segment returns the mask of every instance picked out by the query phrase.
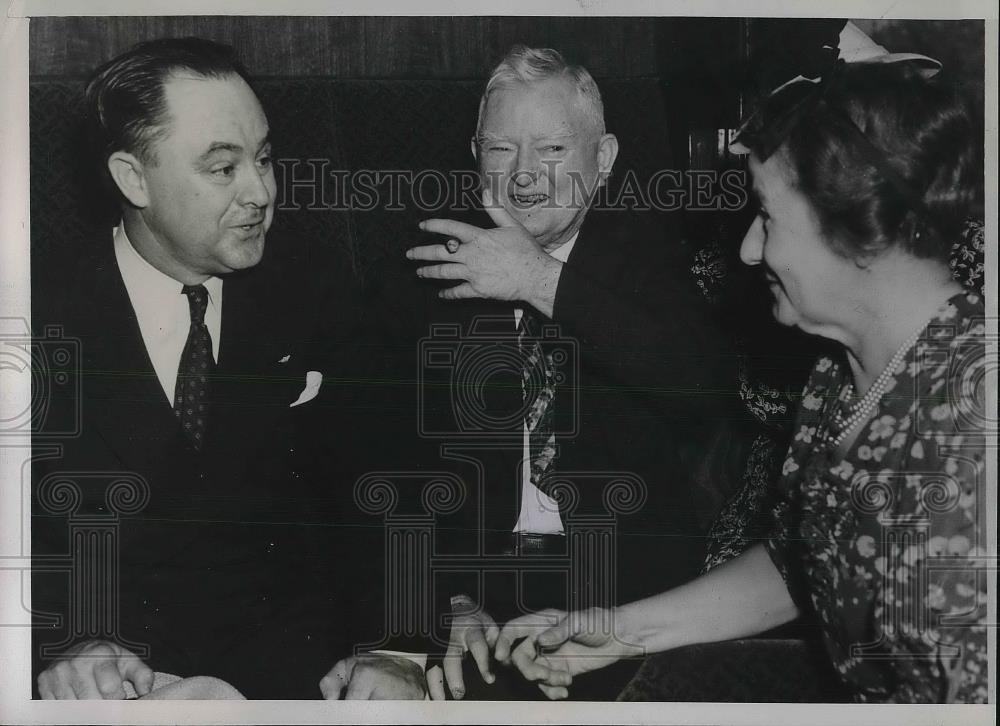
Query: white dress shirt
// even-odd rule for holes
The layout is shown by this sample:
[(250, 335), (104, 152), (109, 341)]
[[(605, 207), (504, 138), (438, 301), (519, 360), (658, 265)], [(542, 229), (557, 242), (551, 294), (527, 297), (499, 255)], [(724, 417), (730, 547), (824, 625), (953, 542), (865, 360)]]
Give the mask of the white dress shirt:
[[(116, 260), (137, 319), (144, 344), (160, 384), (169, 403), (172, 407), (180, 359), (190, 328), (191, 318), (188, 297), (182, 293), (183, 284), (158, 270), (141, 257), (127, 237), (123, 223), (114, 229), (114, 248)], [(212, 340), (213, 358), (218, 361), (221, 322), (223, 281), (217, 277), (211, 277), (203, 283), (208, 292), (208, 303), (204, 319)]]
[[(523, 437), (521, 479), (521, 501), (519, 515), (513, 531), (537, 534), (565, 534), (557, 503), (530, 482), (531, 457), (529, 433), (526, 422), (523, 427)], [(553, 258), (563, 263), (567, 262), (578, 236), (578, 232), (567, 242), (550, 253)], [(514, 310), (515, 330), (519, 324), (524, 310), (519, 307)], [(555, 405), (559, 405), (557, 399)]]

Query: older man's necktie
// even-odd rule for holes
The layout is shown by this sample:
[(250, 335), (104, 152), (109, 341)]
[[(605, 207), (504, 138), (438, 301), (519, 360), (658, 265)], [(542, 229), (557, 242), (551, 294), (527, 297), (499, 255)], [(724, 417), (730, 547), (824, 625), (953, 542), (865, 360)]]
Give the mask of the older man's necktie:
[(208, 302), (208, 290), (202, 285), (184, 286), (182, 292), (188, 299), (191, 319), (188, 336), (180, 358), (174, 398), (174, 411), (180, 422), (183, 432), (195, 449), (200, 451), (204, 443), (209, 413), (209, 397), (211, 377), (215, 367), (210, 333), (204, 320)]
[(555, 439), (553, 422), (556, 387), (554, 368), (551, 355), (547, 355), (539, 337), (539, 320), (532, 311), (524, 309), (517, 332), (518, 345), (523, 357), (522, 384), (525, 407), (525, 421), (529, 438), (530, 466), (530, 482), (547, 494), (543, 475), (550, 466), (555, 454)]

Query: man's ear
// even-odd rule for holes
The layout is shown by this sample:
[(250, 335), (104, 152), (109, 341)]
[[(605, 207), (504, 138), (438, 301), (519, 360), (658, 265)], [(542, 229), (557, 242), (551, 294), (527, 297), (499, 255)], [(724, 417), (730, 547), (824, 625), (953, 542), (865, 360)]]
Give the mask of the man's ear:
[(116, 151), (109, 156), (107, 163), (109, 172), (114, 182), (124, 197), (135, 207), (140, 209), (148, 206), (149, 202), (142, 162), (133, 154), (123, 151)]
[(605, 184), (607, 178), (611, 173), (614, 164), (618, 155), (619, 147), (617, 139), (614, 134), (604, 134), (599, 141), (598, 154), (599, 186)]
[(472, 155), (474, 159), (478, 165), (478, 144), (475, 136), (470, 139), (470, 147)]

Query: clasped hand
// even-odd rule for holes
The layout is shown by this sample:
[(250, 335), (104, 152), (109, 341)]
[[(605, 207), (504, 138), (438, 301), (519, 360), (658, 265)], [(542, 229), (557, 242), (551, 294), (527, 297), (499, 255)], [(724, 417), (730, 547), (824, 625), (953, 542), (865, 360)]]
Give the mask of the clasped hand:
[(610, 665), (624, 657), (641, 655), (641, 648), (624, 642), (617, 637), (614, 619), (616, 611), (602, 608), (592, 608), (573, 612), (549, 609), (519, 617), (506, 624), (497, 640), (495, 656), (498, 661), (513, 664), (527, 680), (536, 682), (544, 694), (552, 700), (568, 698), (568, 688), (575, 676)]
[(455, 699), (463, 698), (465, 691), (462, 664), (466, 653), (471, 653), (485, 682), (491, 684), (496, 680), (490, 668), (490, 651), (495, 647), (500, 631), (493, 618), (468, 597), (458, 596), (453, 601), (449, 644), (440, 665), (436, 664), (427, 669), (427, 687), (432, 699), (445, 700), (444, 682)]
[[(461, 698), (465, 690), (460, 663), (466, 652), (471, 652), (486, 683), (493, 683), (494, 677), (489, 667), (489, 648), (493, 649), (496, 661), (515, 667), (525, 679), (534, 682), (547, 697), (554, 700), (567, 698), (574, 676), (608, 666), (623, 657), (642, 654), (640, 649), (622, 642), (615, 636), (614, 621), (615, 611), (597, 608), (569, 613), (552, 609), (526, 615), (510, 621), (499, 632), (492, 618), (470, 601), (464, 609), (456, 609), (449, 647), (444, 659), (444, 677), (454, 697)], [(436, 666), (427, 672), (429, 692), (434, 699), (444, 699), (441, 668)]]

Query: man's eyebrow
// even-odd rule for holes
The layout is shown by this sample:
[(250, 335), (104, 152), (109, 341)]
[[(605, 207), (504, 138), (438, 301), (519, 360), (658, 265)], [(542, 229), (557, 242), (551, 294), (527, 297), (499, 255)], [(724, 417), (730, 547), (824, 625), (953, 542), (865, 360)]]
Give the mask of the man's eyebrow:
[[(210, 144), (208, 148), (199, 158), (205, 160), (218, 152), (225, 152), (240, 153), (245, 149), (242, 145), (229, 142), (214, 141)], [(258, 146), (258, 151), (265, 148), (270, 142), (269, 136), (265, 136)]]
[(211, 143), (208, 148), (199, 158), (201, 160), (205, 160), (212, 156), (215, 153), (224, 151), (236, 153), (242, 152), (243, 148), (241, 145), (228, 142), (223, 142), (217, 141)]
[(547, 134), (543, 134), (535, 138), (541, 140), (550, 139), (559, 139), (576, 137), (578, 133), (571, 129), (564, 129)]
[[(578, 132), (567, 129), (539, 135), (533, 137), (535, 141), (547, 140), (568, 139), (578, 136)], [(506, 141), (507, 137), (490, 133), (491, 132), (483, 132), (476, 137), (476, 141), (481, 144), (487, 142)]]

